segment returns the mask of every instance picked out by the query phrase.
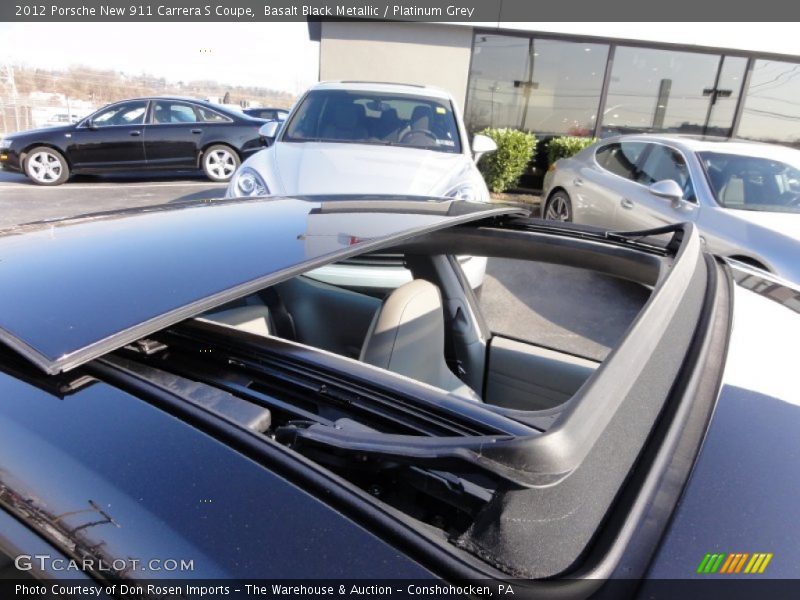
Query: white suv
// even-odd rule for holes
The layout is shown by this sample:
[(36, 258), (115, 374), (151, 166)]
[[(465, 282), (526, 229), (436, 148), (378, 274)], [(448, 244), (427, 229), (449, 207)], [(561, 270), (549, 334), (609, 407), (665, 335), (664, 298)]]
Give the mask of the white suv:
[[(288, 196), (385, 194), (403, 196), (445, 197), (489, 202), (489, 192), (475, 164), (481, 155), (496, 149), (495, 142), (486, 136), (475, 135), (470, 147), (462, 118), (453, 99), (447, 92), (430, 87), (384, 83), (346, 82), (324, 82), (311, 87), (298, 101), (283, 125), (273, 122), (262, 126), (262, 135), (271, 144), (245, 161), (231, 180), (226, 195), (232, 197), (275, 195)], [(400, 265), (391, 266), (383, 261), (380, 273), (361, 265), (334, 265), (316, 272), (316, 278), (335, 284), (357, 280), (366, 288), (371, 280), (377, 288), (394, 288), (410, 280), (410, 274)], [(461, 257), (460, 262), (474, 289), (482, 283), (486, 259)]]

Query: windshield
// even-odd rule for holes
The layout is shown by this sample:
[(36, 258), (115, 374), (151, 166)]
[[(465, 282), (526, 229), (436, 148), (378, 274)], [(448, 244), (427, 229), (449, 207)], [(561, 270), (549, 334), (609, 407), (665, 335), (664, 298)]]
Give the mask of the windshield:
[(286, 142), (329, 142), (403, 146), (454, 153), (461, 153), (461, 146), (456, 122), (450, 103), (445, 100), (423, 96), (342, 90), (319, 90), (308, 93), (291, 119), (282, 140)]
[(800, 166), (766, 158), (711, 152), (700, 152), (699, 157), (707, 172), (709, 181), (718, 203), (726, 208), (775, 212), (800, 212)]

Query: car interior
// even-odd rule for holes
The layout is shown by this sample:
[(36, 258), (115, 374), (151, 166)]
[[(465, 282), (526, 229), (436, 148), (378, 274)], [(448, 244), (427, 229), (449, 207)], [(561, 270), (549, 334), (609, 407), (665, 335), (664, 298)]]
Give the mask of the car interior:
[(750, 208), (782, 206), (800, 206), (800, 190), (798, 171), (781, 162), (752, 157), (707, 153), (702, 158), (709, 180), (719, 202), (724, 206), (731, 208)]
[(368, 292), (325, 283), (304, 275), (297, 276), (205, 314), (197, 318), (261, 337), (277, 337), (356, 360), (441, 389), (469, 402), (480, 402), (512, 410), (537, 411), (557, 408), (572, 396), (599, 366), (600, 362), (536, 344), (491, 333), (482, 318), (479, 305), (465, 278), (455, 275), (461, 271), (458, 261), (448, 256), (406, 256), (406, 264), (415, 278), (395, 289)]
[(436, 99), (394, 96), (378, 97), (348, 93), (315, 93), (307, 98), (288, 127), (286, 141), (312, 139), (392, 143), (427, 148), (445, 149), (457, 152), (459, 136), (451, 109)]

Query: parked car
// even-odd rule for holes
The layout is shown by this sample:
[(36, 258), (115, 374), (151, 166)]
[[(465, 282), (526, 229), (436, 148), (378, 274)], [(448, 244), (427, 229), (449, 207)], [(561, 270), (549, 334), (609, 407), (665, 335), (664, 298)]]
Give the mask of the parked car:
[(0, 167), (23, 172), (35, 183), (41, 185), (58, 185), (67, 181), (71, 174), (166, 169), (202, 169), (209, 179), (220, 182), (229, 181), (242, 160), (264, 147), (257, 129), (265, 122), (204, 101), (177, 97), (154, 97), (127, 100), (108, 105), (75, 124), (21, 132), (5, 136), (0, 143)]
[(289, 113), (288, 109), (263, 107), (258, 107), (256, 108), (246, 108), (241, 111), (250, 116), (270, 121), (274, 120), (277, 121), (285, 121)]
[[(8, 576), (20, 568), (32, 577), (59, 577), (53, 558), (75, 559), (70, 576), (119, 583), (164, 576), (150, 565), (168, 558), (194, 579), (407, 579), (517, 586), (515, 597), (584, 597), (600, 588), (615, 598), (637, 594), (636, 578), (709, 578), (718, 572), (697, 567), (726, 553), (770, 553), (765, 577), (783, 579), (800, 576), (798, 557), (800, 388), (792, 345), (800, 333), (799, 294), (759, 271), (733, 266), (704, 252), (694, 225), (679, 223), (649, 233), (671, 234), (666, 244), (643, 232), (629, 236), (529, 219), (519, 208), (443, 199), (391, 198), (334, 200), (311, 197), (182, 203), (17, 227), (0, 234), (0, 544)], [(454, 255), (466, 251), (519, 260), (519, 273), (537, 261), (581, 267), (640, 283), (652, 291), (631, 327), (601, 364), (489, 331)], [(324, 264), (377, 252), (402, 255), (414, 278), (383, 299), (309, 279), (305, 274)], [(575, 325), (580, 327), (580, 300), (575, 300)]]
[(613, 230), (630, 230), (656, 227), (674, 222), (691, 221), (699, 227), (701, 238), (711, 251), (775, 273), (795, 283), (800, 283), (800, 175), (800, 151), (791, 148), (754, 142), (672, 135), (629, 135), (605, 139), (572, 157), (557, 161), (544, 178), (545, 218), (594, 225)]
[[(270, 122), (261, 129), (269, 147), (245, 161), (230, 183), (226, 195), (232, 197), (321, 194), (386, 194), (449, 197), (489, 202), (489, 191), (475, 164), (481, 155), (496, 150), (495, 142), (486, 136), (476, 135), (470, 147), (463, 121), (452, 97), (446, 92), (431, 87), (385, 83), (349, 82), (323, 82), (310, 88), (296, 104), (285, 123)], [(379, 279), (370, 271), (363, 272), (360, 264), (337, 265), (319, 270), (316, 276), (330, 283), (361, 280), (366, 285), (381, 285), (382, 289), (397, 287), (411, 280), (409, 271), (391, 257), (383, 257), (385, 278)], [(473, 287), (478, 288), (482, 284), (486, 263), (484, 258), (464, 256), (462, 260)]]
[(77, 123), (80, 119), (79, 115), (75, 114), (60, 113), (56, 113), (49, 118), (43, 125), (44, 127), (61, 126), (65, 124), (72, 123)]

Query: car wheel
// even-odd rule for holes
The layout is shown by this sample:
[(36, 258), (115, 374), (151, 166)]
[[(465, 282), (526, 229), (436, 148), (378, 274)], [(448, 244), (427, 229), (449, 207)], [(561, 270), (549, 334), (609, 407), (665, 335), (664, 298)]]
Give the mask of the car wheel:
[(225, 182), (229, 181), (240, 164), (240, 160), (237, 153), (231, 147), (224, 145), (213, 145), (207, 149), (203, 155), (202, 162), (203, 170), (207, 177), (213, 181), (220, 182)]
[(573, 217), (571, 202), (569, 195), (564, 190), (559, 190), (551, 195), (547, 202), (544, 212), (544, 218), (548, 220), (553, 220), (565, 222), (572, 221)]
[(57, 151), (51, 148), (42, 146), (33, 148), (26, 156), (24, 164), (24, 170), (26, 174), (35, 184), (48, 186), (59, 185), (67, 181), (69, 177), (69, 167), (64, 157)]

